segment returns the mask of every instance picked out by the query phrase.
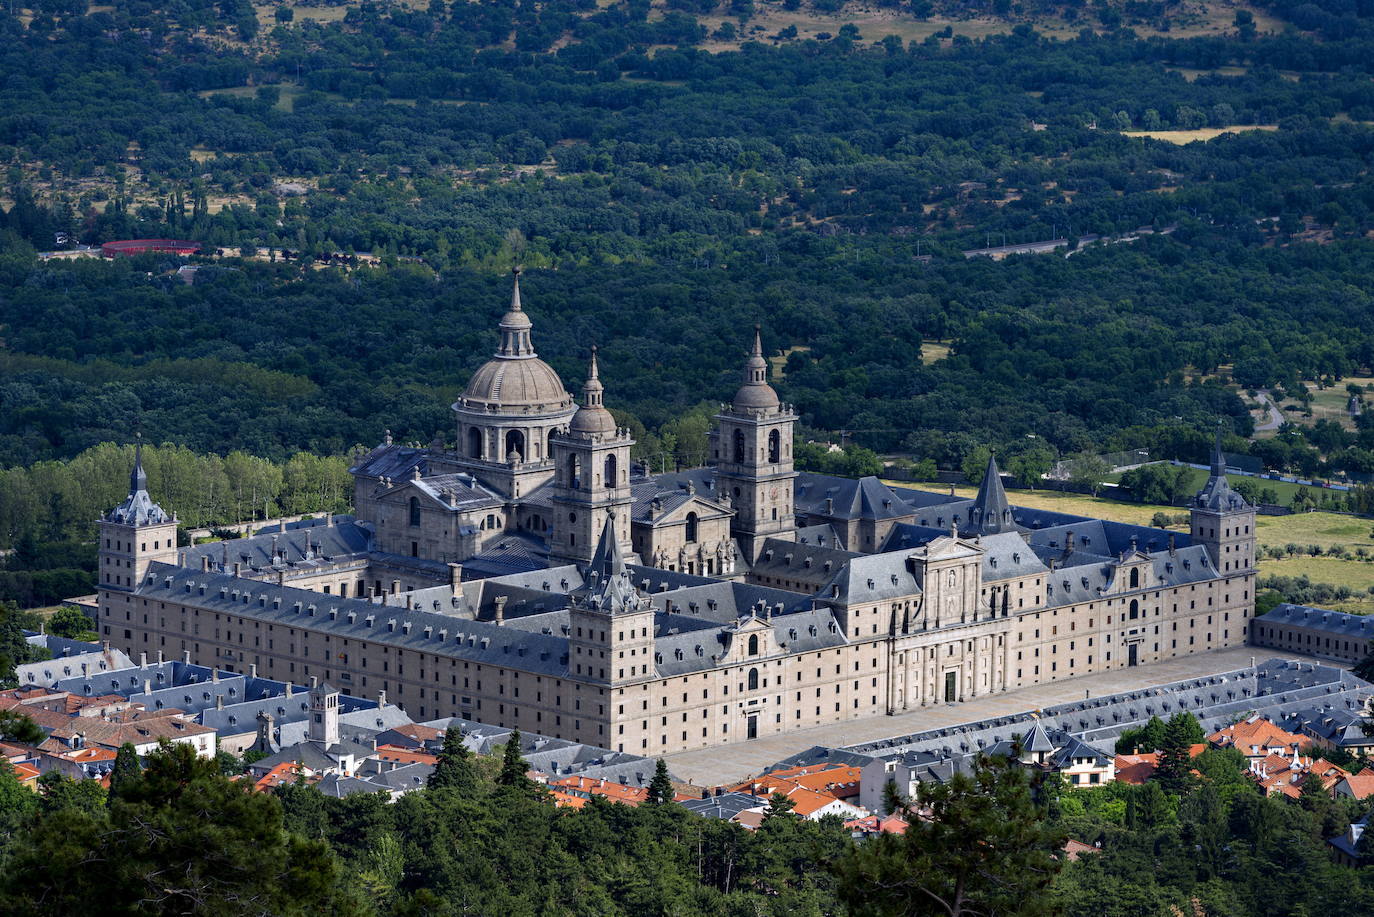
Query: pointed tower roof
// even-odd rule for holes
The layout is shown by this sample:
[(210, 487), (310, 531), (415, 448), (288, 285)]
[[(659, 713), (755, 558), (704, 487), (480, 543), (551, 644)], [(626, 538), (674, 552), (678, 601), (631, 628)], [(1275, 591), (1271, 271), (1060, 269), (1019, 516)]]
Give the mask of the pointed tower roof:
[(1221, 447), (1222, 441), (1221, 427), (1218, 426), (1211, 462), (1209, 478), (1203, 488), (1195, 497), (1193, 503), (1194, 508), (1217, 512), (1237, 512), (1249, 509), (1249, 505), (1241, 495), (1230, 488), (1225, 472), (1225, 457)]
[(595, 572), (602, 582), (625, 572), (626, 568), (614, 526), (615, 513), (609, 513), (588, 568), (588, 574)]
[(763, 412), (775, 410), (779, 407), (780, 401), (775, 391), (768, 382), (768, 365), (762, 352), (760, 326), (756, 323), (751, 353), (746, 361), (743, 374), (743, 383), (736, 393), (733, 400), (733, 409), (737, 412)]
[(599, 379), (597, 355), (597, 348), (593, 345), (589, 366), (587, 379), (583, 387), (583, 403), (574, 416), (568, 429), (571, 434), (612, 436), (617, 432), (618, 426), (614, 418), (603, 405), (604, 387)]
[(147, 476), (141, 464), (141, 434), (137, 441), (134, 465), (130, 475), (130, 490), (126, 499), (106, 516), (106, 521), (132, 526), (156, 525), (173, 521), (159, 505), (153, 502), (147, 491)]
[(1001, 481), (1000, 472), (996, 463), (994, 454), (990, 453), (987, 466), (977, 495), (969, 513), (969, 529), (974, 533), (987, 535), (1005, 532), (1016, 531), (1017, 527), (1012, 517), (1011, 508)]
[(625, 564), (614, 526), (614, 512), (608, 517), (591, 560), (585, 571), (585, 585), (572, 596), (574, 606), (613, 615), (651, 610), (652, 606), (648, 598), (640, 594), (633, 583), (628, 569)]

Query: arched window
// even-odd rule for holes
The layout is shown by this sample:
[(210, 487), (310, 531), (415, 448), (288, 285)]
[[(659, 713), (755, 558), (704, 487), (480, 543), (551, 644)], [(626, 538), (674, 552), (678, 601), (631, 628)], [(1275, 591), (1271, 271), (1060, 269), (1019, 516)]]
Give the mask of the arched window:
[(506, 447), (506, 457), (509, 461), (513, 456), (516, 461), (523, 461), (525, 453), (525, 440), (522, 432), (516, 430), (508, 431), (505, 439)]
[(610, 453), (605, 457), (603, 484), (607, 487), (615, 487), (618, 483), (617, 462), (617, 458), (614, 453)]
[(733, 433), (733, 448), (734, 462), (742, 464), (745, 460), (745, 450), (744, 435), (741, 429), (735, 429)]
[(420, 504), (417, 497), (412, 496), (409, 500), (409, 525), (415, 527), (420, 526), (421, 522)]
[(696, 512), (688, 512), (686, 519), (685, 541), (688, 543), (696, 543), (698, 536), (698, 518)]
[(753, 656), (758, 655), (759, 649), (759, 640), (757, 634), (750, 634), (748, 642), (748, 655)]
[(566, 471), (568, 486), (575, 489), (579, 486), (580, 476), (580, 463), (577, 455), (573, 454), (568, 457)]
[(1139, 588), (1139, 568), (1134, 568), (1130, 571), (1129, 582), (1130, 588)]
[(748, 690), (753, 691), (758, 689), (759, 685), (759, 674), (758, 669), (753, 668), (749, 670), (747, 678), (747, 684)]
[(1138, 600), (1132, 600), (1129, 607), (1129, 618), (1135, 620), (1139, 614)]
[(469, 457), (478, 458), (483, 458), (482, 439), (482, 434), (480, 429), (476, 427), (470, 427), (467, 432), (467, 449)]
[(768, 462), (775, 463), (779, 462), (781, 458), (780, 441), (780, 434), (778, 430), (774, 430), (769, 433), (768, 440)]

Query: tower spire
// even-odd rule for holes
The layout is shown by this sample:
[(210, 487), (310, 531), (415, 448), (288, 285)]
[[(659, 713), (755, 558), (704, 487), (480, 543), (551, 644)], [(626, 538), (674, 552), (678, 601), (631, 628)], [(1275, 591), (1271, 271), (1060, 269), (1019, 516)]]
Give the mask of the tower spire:
[(977, 495), (970, 511), (970, 521), (975, 532), (979, 534), (993, 534), (1012, 530), (1014, 526), (1009, 503), (1003, 486), (994, 453), (990, 451), (986, 470)]
[(624, 572), (626, 568), (614, 525), (616, 512), (612, 511), (608, 513), (589, 568), (600, 576), (603, 582)]
[(1219, 420), (1216, 430), (1214, 446), (1211, 463), (1211, 475), (1218, 476), (1225, 474), (1225, 458), (1222, 448), (1222, 427)]
[(530, 337), (532, 323), (528, 315), (523, 311), (519, 281), (521, 270), (518, 266), (512, 269), (513, 279), (512, 294), (509, 311), (500, 320), (501, 343), (497, 353), (497, 358), (531, 358), (535, 356)]
[(132, 496), (147, 489), (147, 477), (141, 462), (141, 431), (136, 436), (136, 450), (134, 467), (131, 472), (129, 496)]
[(598, 347), (592, 344), (587, 378), (583, 388), (585, 399), (585, 406), (591, 408), (603, 406), (604, 388), (599, 379), (599, 372), (597, 356)]

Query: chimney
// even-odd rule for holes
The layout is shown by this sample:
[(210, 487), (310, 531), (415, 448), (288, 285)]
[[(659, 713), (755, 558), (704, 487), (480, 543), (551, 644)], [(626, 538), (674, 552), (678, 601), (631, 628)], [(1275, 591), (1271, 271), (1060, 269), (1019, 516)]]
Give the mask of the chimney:
[(380, 690), (378, 693), (378, 703), (379, 707), (384, 707), (387, 703), (387, 692), (384, 690)]
[(391, 583), (391, 588), (390, 590), (391, 594), (396, 594), (400, 592), (400, 588), (401, 584), (400, 580), (392, 580)]
[(832, 497), (827, 497), (825, 500), (825, 515), (832, 515), (834, 510), (834, 502)]
[(201, 557), (201, 572), (207, 572), (210, 570), (210, 559), (208, 555), (203, 554)]
[(183, 650), (183, 662), (189, 665), (191, 661), (191, 654), (190, 650)]
[(151, 693), (152, 688), (150, 679), (144, 679), (143, 688), (143, 693), (147, 694)]
[(285, 570), (277, 572), (277, 585), (280, 587), (284, 587), (285, 581)]
[(495, 605), (494, 616), (495, 623), (499, 624), (503, 624), (504, 618), (504, 608), (508, 599), (508, 596), (497, 596), (494, 600)]
[(140, 652), (139, 657), (139, 668), (147, 668), (147, 656), (146, 652)]
[(326, 514), (326, 527), (334, 527), (334, 520), (332, 512)]
[(211, 673), (212, 683), (218, 683), (220, 679), (219, 678), (219, 672), (217, 667), (211, 667)]
[(1174, 533), (1170, 533), (1168, 539), (1168, 552), (1171, 557), (1176, 555), (1176, 541)]
[(279, 520), (279, 525), (278, 532), (286, 532), (286, 521), (284, 517)]
[(252, 663), (254, 664), (249, 664), (249, 678), (257, 678), (257, 667), (256, 663)]
[(216, 694), (216, 710), (223, 710), (224, 707), (223, 696), (222, 694)]
[(1064, 555), (1067, 557), (1073, 553), (1074, 549), (1074, 535), (1072, 531), (1068, 531), (1066, 534)]
[(163, 652), (160, 648), (157, 653), (157, 663), (160, 667), (164, 662), (164, 656)]
[(284, 690), (284, 694), (285, 698), (290, 699), (293, 695), (293, 684), (289, 681), (285, 683)]
[(241, 573), (241, 562), (234, 562), (232, 566), (233, 572), (233, 577), (240, 577)]
[(457, 563), (449, 563), (450, 585), (455, 592), (461, 587), (462, 565)]
[(319, 681), (318, 676), (312, 675), (310, 679), (310, 687), (312, 691), (318, 687)]

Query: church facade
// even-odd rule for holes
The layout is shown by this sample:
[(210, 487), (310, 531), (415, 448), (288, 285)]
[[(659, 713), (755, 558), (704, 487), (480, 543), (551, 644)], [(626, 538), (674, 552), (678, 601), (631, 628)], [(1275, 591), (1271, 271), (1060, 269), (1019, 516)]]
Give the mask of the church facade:
[(770, 386), (757, 328), (738, 391), (716, 416), (710, 467), (649, 476), (630, 463), (631, 437), (605, 407), (602, 369), (593, 350), (579, 404), (535, 352), (517, 278), (496, 351), (454, 405), (454, 446), (382, 444), (355, 462), (355, 514), (287, 527), (231, 542), (176, 549), (176, 522), (152, 501), (139, 464), (126, 501), (100, 521), (100, 625), (103, 636), (126, 651), (184, 655), (201, 664), (288, 680), (326, 679), (352, 694), (383, 692), (417, 719), (457, 716), (642, 754), (662, 754), (970, 698), (1245, 643), (1254, 605), (1254, 510), (1228, 486), (1220, 459), (1191, 507), (1191, 530), (1176, 532), (1015, 507), (1009, 503), (993, 459), (974, 499), (795, 471), (791, 455), (796, 415)]

